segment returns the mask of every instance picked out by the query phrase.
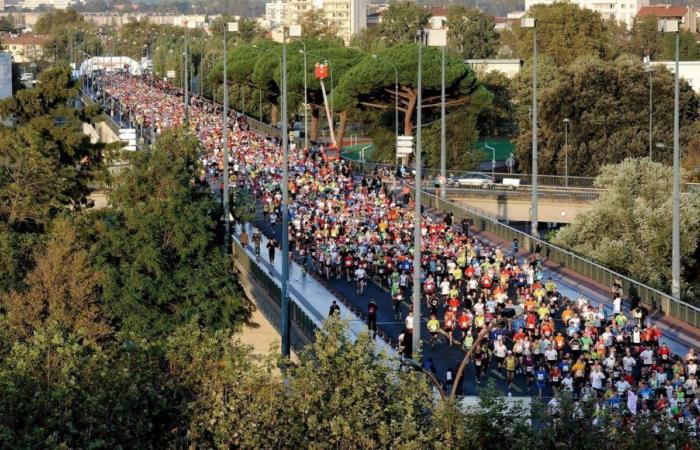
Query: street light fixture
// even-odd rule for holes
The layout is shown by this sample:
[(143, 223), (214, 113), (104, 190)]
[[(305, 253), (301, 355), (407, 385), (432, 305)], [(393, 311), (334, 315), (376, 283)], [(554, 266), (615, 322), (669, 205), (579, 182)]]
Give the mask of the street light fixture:
[(650, 161), (652, 158), (652, 143), (653, 135), (652, 137), (653, 115), (653, 103), (652, 99), (653, 91), (653, 74), (655, 71), (654, 67), (651, 64), (651, 60), (650, 56), (644, 56), (644, 69), (649, 75), (649, 134), (648, 138), (649, 144), (649, 155)]
[[(390, 65), (394, 69), (395, 75), (395, 109), (395, 141), (398, 150), (398, 138), (399, 134), (398, 121), (398, 71), (397, 67), (394, 63), (387, 59), (383, 59), (383, 61)], [(379, 55), (373, 53), (372, 58), (379, 59)]]
[(281, 106), (283, 157), (282, 204), (282, 277), (281, 325), (282, 355), (286, 357), (290, 356), (291, 342), (288, 286), (289, 278), (289, 260), (288, 205), (289, 201), (288, 197), (289, 167), (289, 142), (287, 108), (287, 54), (286, 49), (288, 38), (301, 37), (301, 25), (282, 26), (282, 28), (282, 84), (281, 88), (282, 100)]
[(495, 154), (496, 149), (493, 147), (487, 144), (485, 144), (485, 148), (492, 151), (492, 180), (495, 181), (495, 167), (496, 163)]
[(304, 124), (305, 146), (307, 148), (309, 147), (308, 136), (308, 101), (307, 78), (307, 52), (305, 44), (302, 39), (295, 39), (303, 46), (303, 50), (300, 49), (299, 52), (303, 54), (303, 60), (304, 82)]
[(565, 140), (565, 187), (569, 187), (568, 168), (568, 130), (570, 122), (570, 118), (567, 118), (563, 119), (564, 126)]
[(679, 122), (680, 118), (679, 103), (679, 51), (680, 21), (667, 19), (658, 21), (658, 30), (664, 32), (671, 33), (675, 33), (675, 70), (674, 77), (675, 81), (674, 86), (674, 131), (673, 154), (673, 183), (672, 206), (672, 280), (671, 287), (672, 295), (676, 300), (680, 300), (681, 296), (680, 287), (681, 269), (680, 256), (680, 141)]
[(227, 74), (227, 31), (238, 32), (238, 22), (230, 22), (224, 24), (223, 37), (223, 109), (222, 113), (223, 117), (222, 143), (223, 149), (223, 185), (224, 189), (222, 203), (223, 201), (223, 209), (225, 228), (225, 237), (224, 241), (226, 253), (229, 249), (230, 229), (229, 190), (229, 163), (228, 140), (228, 108), (229, 104)]
[(537, 121), (537, 51), (536, 22), (534, 18), (521, 18), (521, 28), (531, 28), (533, 31), (533, 54), (532, 65), (533, 69), (532, 82), (532, 189), (531, 212), (531, 234), (535, 237), (539, 237), (538, 226), (538, 141), (537, 132), (538, 128)]
[(421, 230), (421, 205), (422, 183), (422, 49), (424, 44), (436, 47), (446, 46), (446, 30), (428, 30), (420, 29), (417, 34), (418, 44), (417, 102), (416, 107), (417, 114), (415, 168), (415, 200), (414, 223), (413, 282), (413, 291), (412, 295), (414, 322), (412, 340), (413, 359), (420, 359), (421, 323), (421, 259), (422, 253)]

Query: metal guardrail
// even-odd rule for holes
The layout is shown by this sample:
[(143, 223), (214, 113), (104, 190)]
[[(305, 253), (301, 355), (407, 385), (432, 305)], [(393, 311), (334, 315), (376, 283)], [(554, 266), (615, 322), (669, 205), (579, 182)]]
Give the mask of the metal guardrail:
[[(453, 213), (457, 217), (466, 217), (470, 219), (475, 227), (481, 231), (491, 232), (508, 241), (517, 238), (522, 247), (534, 251), (538, 243), (541, 248), (540, 254), (564, 268), (568, 268), (579, 274), (583, 275), (606, 286), (611, 287), (617, 278), (622, 282), (624, 290), (632, 297), (637, 298), (648, 307), (678, 319), (695, 327), (700, 327), (700, 308), (678, 300), (663, 292), (603, 266), (582, 256), (532, 236), (515, 228), (499, 222), (474, 210), (456, 204), (448, 200), (443, 200), (424, 190), (421, 195), (422, 203), (425, 207)], [(350, 161), (351, 166), (359, 171), (364, 172), (373, 170), (376, 165)]]
[[(276, 282), (260, 265), (253, 261), (237, 240), (233, 239), (233, 253), (232, 257), (249, 273), (272, 300), (275, 306), (274, 310), (269, 308), (265, 308), (265, 305), (259, 305), (268, 317), (276, 317), (278, 320), (270, 320), (279, 332), (279, 316), (280, 312), (282, 295), (280, 286)], [(290, 301), (290, 320), (303, 335), (304, 339), (295, 338), (292, 332), (292, 346), (296, 349), (300, 350), (306, 343), (314, 341), (317, 328), (315, 323), (294, 301)]]

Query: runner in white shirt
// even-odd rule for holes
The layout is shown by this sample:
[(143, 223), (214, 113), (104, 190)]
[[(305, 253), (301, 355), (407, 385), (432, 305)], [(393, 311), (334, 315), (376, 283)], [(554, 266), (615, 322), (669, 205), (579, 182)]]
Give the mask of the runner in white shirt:
[(601, 371), (599, 367), (594, 367), (590, 374), (590, 379), (592, 388), (596, 390), (596, 392), (603, 392), (603, 382), (606, 378), (605, 374)]

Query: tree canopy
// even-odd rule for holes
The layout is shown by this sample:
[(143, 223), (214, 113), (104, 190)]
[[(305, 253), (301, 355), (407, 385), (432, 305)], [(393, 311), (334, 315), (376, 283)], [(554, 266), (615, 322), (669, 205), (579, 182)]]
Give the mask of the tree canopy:
[[(629, 158), (618, 164), (604, 166), (594, 185), (605, 190), (594, 204), (591, 210), (578, 215), (574, 223), (561, 229), (556, 235), (554, 242), (600, 262), (608, 268), (630, 274), (633, 278), (660, 288), (670, 287), (671, 271), (670, 267), (671, 249), (672, 168), (645, 158)], [(700, 238), (700, 195), (695, 192), (681, 195), (681, 255), (686, 277), (694, 270), (693, 260)]]

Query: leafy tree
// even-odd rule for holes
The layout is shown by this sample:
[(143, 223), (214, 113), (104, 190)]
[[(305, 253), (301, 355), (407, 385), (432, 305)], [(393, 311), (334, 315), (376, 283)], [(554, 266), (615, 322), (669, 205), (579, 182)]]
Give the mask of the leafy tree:
[[(412, 134), (413, 124), (417, 98), (417, 48), (415, 44), (407, 44), (389, 48), (379, 53), (377, 59), (366, 57), (350, 70), (339, 82), (337, 102), (343, 108), (373, 109), (383, 111), (394, 107), (394, 92), (395, 74), (391, 65), (382, 61), (391, 61), (396, 65), (399, 73), (399, 109), (404, 115), (404, 133), (408, 135)], [(471, 70), (456, 58), (446, 57), (446, 105), (451, 108), (460, 105), (476, 113), (488, 105), (491, 96), (479, 83)], [(439, 90), (441, 85), (440, 66), (441, 59), (440, 51), (434, 48), (425, 48), (423, 60), (423, 108), (427, 111), (440, 106)]]
[(648, 16), (646, 17), (636, 18), (630, 31), (629, 46), (629, 52), (640, 57), (650, 56), (652, 60), (658, 59), (662, 51), (663, 43), (663, 34), (658, 32), (657, 28), (658, 18), (655, 16)]
[(478, 79), (487, 90), (493, 94), (493, 100), (490, 108), (485, 108), (479, 115), (478, 120), (479, 136), (511, 136), (516, 133), (517, 128), (515, 114), (515, 107), (513, 100), (513, 81), (501, 72), (496, 71), (483, 74), (477, 73)]
[(417, 31), (426, 25), (430, 17), (429, 11), (413, 2), (402, 0), (397, 0), (389, 4), (391, 5), (383, 12), (381, 23), (377, 27), (378, 33), (386, 45), (389, 46), (414, 43), (416, 41)]
[(46, 35), (51, 34), (59, 28), (66, 26), (79, 26), (85, 23), (84, 17), (75, 10), (70, 8), (63, 10), (57, 10), (50, 13), (41, 15), (32, 28), (35, 33)]
[(476, 9), (468, 8), (464, 6), (452, 5), (447, 9), (448, 37), (448, 47), (461, 58), (468, 59), (482, 59), (494, 57), (499, 44), (499, 36), (495, 29), (495, 22), (494, 18)]
[[(249, 44), (264, 38), (265, 32), (256, 20), (244, 17), (240, 17), (237, 21), (238, 25), (238, 32), (227, 32), (227, 38), (233, 43), (242, 43)], [(212, 21), (209, 27), (213, 36), (214, 40), (217, 44), (223, 40), (223, 29), (227, 23), (236, 21), (233, 16), (224, 15), (216, 18)], [(233, 48), (232, 44), (229, 48)]]
[[(561, 229), (556, 235), (554, 242), (600, 262), (607, 267), (629, 274), (637, 280), (665, 289), (670, 285), (671, 233), (671, 208), (672, 168), (656, 162), (650, 162), (648, 158), (638, 159), (629, 158), (620, 163), (603, 167), (595, 182), (595, 186), (605, 190), (594, 204), (591, 210), (578, 215), (574, 223)], [(693, 266), (692, 258), (697, 248), (700, 237), (700, 195), (688, 193), (681, 197), (681, 257), (687, 273)]]
[(54, 68), (42, 73), (37, 87), (20, 91), (15, 96), (0, 103), (0, 112), (4, 117), (15, 117), (16, 127), (0, 127), (0, 139), (4, 144), (0, 150), (0, 219), (14, 227), (41, 227), (66, 207), (78, 208), (85, 204), (88, 191), (87, 184), (100, 157), (103, 146), (90, 143), (89, 139), (82, 131), (82, 121), (89, 121), (97, 111), (91, 109), (77, 110), (67, 104), (77, 93), (68, 68)]
[(399, 447), (422, 448), (429, 445), (427, 438), (430, 430), (427, 413), (432, 407), (432, 393), (422, 375), (412, 372), (398, 372), (386, 356), (377, 353), (373, 340), (365, 333), (353, 341), (348, 337), (347, 327), (336, 320), (329, 320), (317, 334), (315, 343), (301, 352), (298, 363), (288, 368), (285, 375), (286, 383), (272, 372), (271, 359), (256, 363), (247, 353), (223, 334), (206, 335), (191, 326), (170, 340), (172, 367), (186, 386), (191, 386), (197, 397), (190, 403), (193, 410), (191, 427), (187, 433), (201, 447), (238, 447), (245, 448), (272, 447), (303, 448), (316, 445), (320, 448), (358, 448)]
[(16, 342), (0, 364), (0, 445), (4, 448), (153, 448), (162, 447), (164, 442), (178, 442), (171, 430), (179, 421), (178, 386), (168, 384), (165, 360), (160, 355), (159, 347), (136, 338), (128, 338), (106, 347), (64, 330), (53, 321), (48, 321), (45, 327), (40, 329), (26, 342)]
[[(700, 44), (698, 44), (695, 34), (687, 30), (681, 30), (679, 38), (679, 60), (684, 61), (695, 61), (700, 60)], [(675, 42), (676, 38), (675, 33), (663, 33), (662, 50), (661, 48), (660, 58), (666, 60), (675, 60), (676, 55), (675, 46)]]
[[(639, 59), (623, 56), (612, 62), (590, 57), (583, 58), (554, 74), (544, 72), (539, 92), (539, 152), (540, 174), (559, 174), (564, 172), (565, 157), (563, 118), (570, 118), (568, 156), (569, 174), (584, 176), (595, 176), (603, 165), (622, 161), (626, 157), (648, 156), (648, 77)], [(668, 70), (658, 67), (654, 77), (654, 117), (653, 142), (672, 143), (673, 103), (673, 78)], [(530, 103), (529, 72), (526, 68), (519, 78), (516, 97), (520, 108), (518, 113), (521, 132), (517, 140), (517, 153), (521, 166), (528, 171), (530, 167), (531, 139), (531, 121), (527, 107)], [(688, 84), (683, 82), (681, 86), (681, 127), (685, 129), (697, 120), (699, 100)], [(654, 149), (654, 160), (671, 162), (670, 150)], [(684, 134), (683, 146), (696, 137)]]
[(100, 274), (91, 267), (88, 252), (81, 248), (74, 227), (65, 219), (57, 219), (52, 225), (46, 248), (36, 259), (36, 266), (28, 275), (26, 281), (27, 289), (23, 292), (13, 292), (0, 296), (0, 302), (5, 312), (4, 320), (7, 331), (17, 338), (27, 339), (50, 321), (54, 321), (70, 332), (94, 340), (105, 338), (111, 331), (98, 308)]
[(342, 41), (338, 36), (339, 27), (327, 18), (324, 10), (319, 8), (312, 8), (300, 15), (299, 22), (301, 29), (303, 39), (314, 39), (325, 40), (342, 44)]
[[(473, 147), (478, 139), (479, 133), (477, 122), (477, 115), (466, 108), (460, 108), (446, 116), (446, 156), (447, 166), (450, 171), (462, 171), (476, 168), (483, 156), (482, 152)], [(440, 121), (436, 120), (429, 124), (423, 131), (423, 146), (425, 166), (431, 168), (440, 168), (441, 142), (440, 138), (441, 126)]]
[(96, 214), (94, 228), (90, 237), (94, 243), (94, 251), (98, 267), (104, 272), (103, 291), (104, 312), (120, 329), (134, 331), (145, 337), (167, 333), (196, 314), (203, 324), (215, 327), (235, 327), (248, 316), (249, 305), (235, 283), (231, 267), (215, 236), (221, 211), (205, 185), (197, 182), (202, 169), (199, 158), (200, 145), (195, 135), (181, 129), (164, 133), (149, 154), (132, 154), (129, 160), (132, 167), (118, 176), (108, 197), (111, 207)]
[[(537, 45), (538, 55), (548, 56), (557, 66), (564, 66), (579, 57), (593, 55), (601, 57), (611, 57), (615, 56), (611, 50), (615, 48), (611, 38), (611, 32), (615, 25), (604, 21), (599, 13), (587, 9), (583, 9), (573, 3), (565, 2), (556, 2), (551, 5), (534, 5), (528, 12), (529, 16), (535, 18), (537, 25)], [(533, 30), (521, 28), (517, 24), (514, 30), (517, 36), (517, 55), (525, 60), (531, 58), (533, 46)]]

